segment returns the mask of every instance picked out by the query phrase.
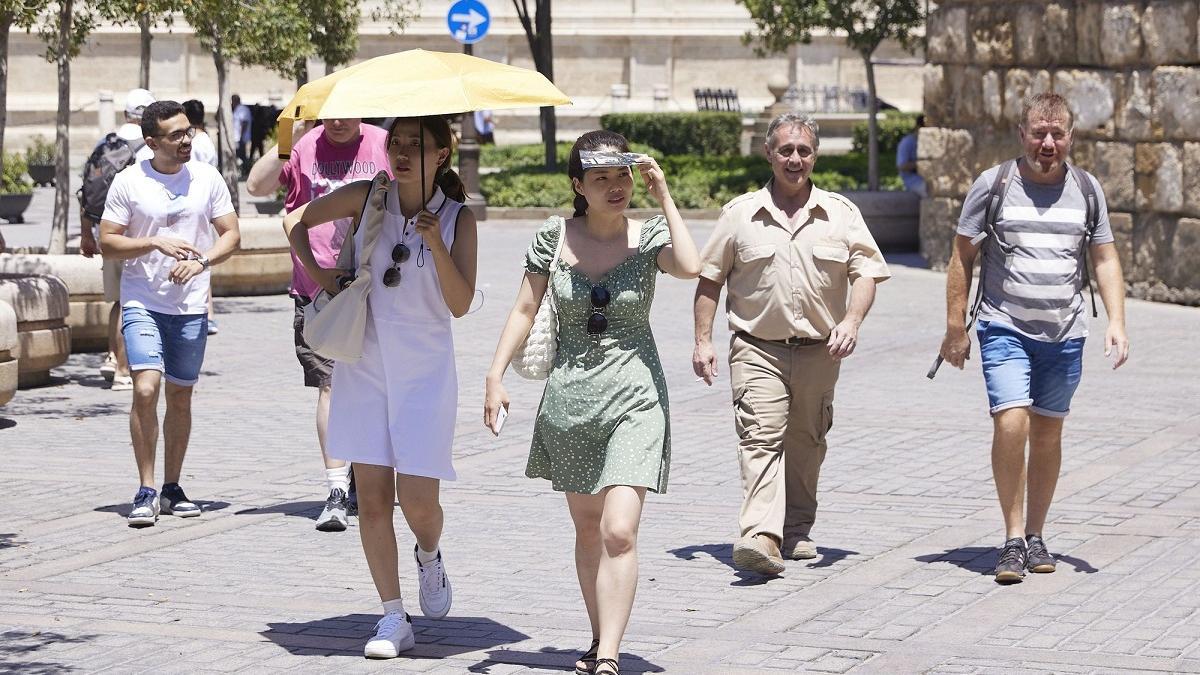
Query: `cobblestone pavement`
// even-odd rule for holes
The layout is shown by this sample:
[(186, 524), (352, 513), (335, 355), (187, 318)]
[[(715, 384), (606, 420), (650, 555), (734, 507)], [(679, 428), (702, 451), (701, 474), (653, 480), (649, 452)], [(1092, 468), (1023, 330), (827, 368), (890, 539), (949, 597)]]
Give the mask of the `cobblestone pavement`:
[[(690, 374), (692, 283), (662, 279), (653, 317), (672, 396), (674, 463), (669, 493), (649, 496), (641, 533), (639, 594), (621, 659), (624, 672), (710, 673), (827, 672), (1200, 672), (1200, 366), (1195, 353), (1200, 314), (1194, 309), (1130, 301), (1133, 360), (1118, 372), (1107, 367), (1097, 335), (1088, 346), (1083, 380), (1067, 430), (1063, 473), (1046, 537), (1061, 561), (1058, 572), (1000, 588), (988, 574), (1003, 534), (988, 463), (990, 428), (977, 361), (963, 373), (947, 369), (932, 383), (923, 377), (940, 337), (943, 276), (896, 264), (862, 333), (862, 348), (843, 368), (816, 529), (819, 556), (767, 581), (739, 574), (730, 565), (740, 494), (727, 378), (708, 389)], [(304, 387), (291, 350), (291, 303), (284, 297), (218, 299), (221, 334), (212, 339), (195, 401), (194, 430), (184, 481), (190, 495), (207, 501), (201, 519), (163, 518), (155, 528), (133, 531), (122, 518), (137, 485), (127, 432), (128, 395), (103, 389), (96, 355), (73, 356), (53, 386), (22, 392), (0, 412), (0, 673), (358, 671), (501, 674), (563, 672), (590, 637), (572, 569), (571, 529), (563, 498), (522, 474), (540, 386), (509, 376), (513, 415), (498, 440), (481, 427), (482, 378), (519, 277), (519, 260), (534, 223), (488, 223), (480, 233), (482, 308), (455, 324), (461, 395), (455, 454), (461, 480), (444, 486), (446, 562), (457, 591), (452, 615), (438, 622), (415, 617), (419, 647), (396, 662), (368, 662), (360, 654), (379, 607), (354, 530), (334, 535), (313, 531), (324, 487), (312, 423), (315, 394)], [(415, 607), (415, 570), (402, 566), (403, 589)], [(414, 543), (398, 518), (402, 553)]]

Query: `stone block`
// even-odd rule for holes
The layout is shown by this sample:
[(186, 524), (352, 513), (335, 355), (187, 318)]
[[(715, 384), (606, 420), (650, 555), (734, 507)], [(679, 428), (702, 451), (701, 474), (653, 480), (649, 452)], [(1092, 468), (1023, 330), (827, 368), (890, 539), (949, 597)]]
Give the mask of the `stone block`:
[(1115, 79), (1112, 73), (1090, 70), (1067, 70), (1055, 72), (1053, 90), (1067, 99), (1072, 111), (1074, 128), (1076, 136), (1099, 138), (1112, 138), (1114, 131), (1114, 114), (1115, 108), (1114, 85)]
[(1049, 65), (1049, 59), (1047, 55), (1047, 42), (1043, 34), (1043, 21), (1046, 9), (1043, 5), (1023, 4), (1015, 8), (1013, 37), (1014, 47), (1014, 60), (1017, 65), (1039, 67)]
[(918, 172), (925, 177), (930, 196), (937, 197), (964, 197), (974, 179), (974, 175), (971, 160), (973, 153), (973, 138), (969, 131), (961, 129), (948, 129), (924, 127), (920, 133), (918, 146), (919, 150)]
[(1139, 63), (1142, 50), (1141, 22), (1142, 2), (1109, 2), (1105, 3), (1102, 12), (1100, 35), (1100, 49), (1103, 64), (1111, 66), (1130, 66)]
[(55, 276), (68, 287), (70, 306), (66, 321), (71, 337), (71, 349), (73, 353), (107, 351), (107, 330), (111, 303), (104, 301), (101, 265), (100, 257), (86, 258), (76, 255), (24, 254), (0, 254), (0, 273), (31, 274), (47, 274)]
[(291, 280), (292, 268), (289, 245), (278, 217), (258, 217), (240, 219), (241, 246), (230, 258), (213, 268), (211, 279), (213, 294), (217, 296), (231, 296), (277, 294), (286, 292)]
[(1114, 236), (1114, 244), (1118, 253), (1122, 269), (1127, 280), (1132, 281), (1129, 277), (1130, 273), (1134, 268), (1133, 251), (1133, 216), (1128, 213), (1109, 211), (1110, 226)]
[(955, 66), (946, 68), (947, 82), (947, 87), (953, 99), (953, 119), (955, 126), (966, 127), (975, 125), (983, 121), (982, 70), (976, 67), (959, 67)]
[(1200, 219), (1190, 218), (1180, 218), (1176, 223), (1174, 234), (1170, 242), (1169, 255), (1160, 260), (1160, 270), (1162, 281), (1172, 288), (1195, 291), (1200, 290)]
[(1073, 141), (1070, 154), (1070, 161), (1080, 168), (1095, 174), (1096, 149), (1097, 141), (1089, 139), (1079, 139)]
[(1126, 274), (1127, 280), (1133, 281), (1150, 282), (1159, 280), (1159, 259), (1170, 255), (1170, 243), (1176, 223), (1176, 219), (1163, 214), (1148, 212), (1141, 212), (1133, 214), (1132, 245), (1132, 269)]
[(18, 335), (16, 313), (8, 302), (0, 301), (0, 405), (4, 405), (13, 398), (18, 385), (18, 364), (16, 360), (16, 350), (18, 346)]
[(919, 231), (920, 235), (920, 252), (933, 269), (943, 270), (949, 260), (956, 227), (962, 208), (962, 200), (947, 198), (922, 199), (921, 206)]
[(972, 43), (972, 63), (983, 66), (994, 65), (1009, 65), (1014, 64), (1013, 11), (1007, 3), (995, 5), (986, 5), (972, 9), (969, 20)]
[(1097, 142), (1095, 148), (1093, 168), (1089, 169), (1102, 183), (1109, 209), (1130, 210), (1137, 208), (1137, 195), (1135, 183), (1135, 149), (1133, 144), (1125, 143)]
[(1184, 213), (1191, 216), (1200, 216), (1200, 143), (1192, 142), (1183, 144), (1183, 173)]
[(1168, 66), (1153, 69), (1153, 92), (1152, 96), (1154, 116), (1159, 122), (1164, 138), (1179, 140), (1200, 140), (1200, 105), (1195, 104), (1200, 100), (1200, 68)]
[(1021, 69), (1011, 69), (1006, 72), (1003, 97), (1004, 119), (1013, 124), (1021, 124), (1021, 112), (1024, 101), (1027, 97), (1041, 93), (1051, 91), (1051, 77), (1048, 71), (1032, 71)]
[(966, 64), (969, 60), (968, 10), (964, 7), (948, 7), (936, 10), (930, 15), (926, 56), (929, 63), (944, 64)]
[(1180, 212), (1183, 208), (1183, 173), (1182, 148), (1177, 145), (1165, 143), (1145, 143), (1136, 145), (1135, 156), (1135, 178), (1137, 193), (1137, 209), (1142, 210), (1150, 210), (1168, 213)]
[(946, 89), (944, 66), (928, 64), (923, 69), (923, 89), (924, 111), (926, 118), (926, 124), (932, 126), (939, 126), (953, 123), (952, 100)]
[(1103, 14), (1103, 6), (1101, 2), (1089, 1), (1075, 5), (1074, 19), (1076, 42), (1076, 57), (1074, 61), (1080, 65), (1102, 65), (1101, 45), (1101, 29)]
[(1114, 115), (1117, 136), (1123, 140), (1140, 141), (1156, 140), (1156, 132), (1161, 137), (1161, 128), (1154, 116), (1151, 97), (1152, 77), (1151, 71), (1134, 71), (1116, 74), (1113, 88), (1117, 94), (1117, 105)]
[(1145, 47), (1145, 58), (1150, 63), (1158, 65), (1169, 65), (1185, 63), (1195, 63), (1197, 59), (1197, 24), (1200, 11), (1195, 0), (1152, 0), (1147, 6), (1141, 20), (1141, 32)]
[(983, 116), (988, 123), (996, 124), (1002, 121), (1004, 113), (1003, 104), (1003, 86), (1000, 73), (994, 69), (983, 74), (981, 89)]
[(33, 276), (0, 274), (0, 300), (10, 305), (16, 313), (18, 337), (16, 350), (19, 389), (49, 383), (51, 369), (65, 363), (70, 353), (70, 330), (64, 322), (69, 310), (68, 290), (65, 284), (56, 277), (47, 275)]
[(1049, 63), (1064, 66), (1076, 63), (1077, 59), (1076, 38), (1076, 23), (1072, 4), (1068, 2), (1050, 2), (1045, 5), (1041, 28), (1044, 40), (1045, 57)]

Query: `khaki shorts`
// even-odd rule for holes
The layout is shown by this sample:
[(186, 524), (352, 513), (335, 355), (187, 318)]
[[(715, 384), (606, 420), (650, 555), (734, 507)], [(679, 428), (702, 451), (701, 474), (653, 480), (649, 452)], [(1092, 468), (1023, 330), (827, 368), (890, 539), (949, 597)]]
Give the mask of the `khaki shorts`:
[(123, 261), (119, 260), (105, 259), (102, 264), (104, 300), (108, 302), (120, 302), (120, 291)]

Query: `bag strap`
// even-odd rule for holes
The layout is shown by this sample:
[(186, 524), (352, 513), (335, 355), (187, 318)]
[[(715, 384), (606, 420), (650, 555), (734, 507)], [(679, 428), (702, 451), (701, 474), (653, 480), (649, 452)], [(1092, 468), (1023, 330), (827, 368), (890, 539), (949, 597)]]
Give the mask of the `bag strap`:
[[(358, 265), (355, 257), (356, 253), (356, 234), (371, 217), (382, 210), (381, 205), (374, 204), (372, 199), (380, 190), (384, 190), (384, 198), (386, 198), (386, 189), (388, 181), (387, 174), (381, 171), (372, 179), (360, 213), (345, 238), (337, 260), (337, 268), (344, 270), (358, 270)], [(369, 252), (364, 244), (364, 250), (369, 259)], [(365, 237), (370, 231), (364, 231), (364, 243)]]
[(553, 310), (557, 313), (557, 308), (551, 283), (555, 271), (556, 271), (561, 252), (566, 235), (566, 224), (565, 219), (560, 219), (561, 223), (560, 226), (558, 239), (553, 257), (550, 264), (548, 272), (547, 290), (549, 301)]
[(1094, 286), (1091, 281), (1091, 273), (1089, 257), (1089, 250), (1097, 228), (1099, 219), (1099, 210), (1098, 197), (1094, 185), (1086, 172), (1073, 164), (1067, 164), (1084, 198), (1086, 211), (1085, 232), (1082, 242), (1081, 253), (1081, 271), (1083, 282), (1088, 288), (1090, 294), (1092, 313), (1093, 318), (1098, 317)]
[[(1006, 254), (1011, 251), (1012, 247), (1005, 244), (997, 234), (995, 227), (1003, 210), (1003, 203), (1015, 169), (1017, 160), (1012, 158), (1001, 164), (989, 193), (985, 214), (983, 238), (991, 237), (1001, 252)], [(985, 262), (981, 260), (975, 296), (966, 327), (968, 331), (974, 326), (983, 301), (984, 287)], [(982, 246), (980, 250), (982, 254), (986, 249)]]

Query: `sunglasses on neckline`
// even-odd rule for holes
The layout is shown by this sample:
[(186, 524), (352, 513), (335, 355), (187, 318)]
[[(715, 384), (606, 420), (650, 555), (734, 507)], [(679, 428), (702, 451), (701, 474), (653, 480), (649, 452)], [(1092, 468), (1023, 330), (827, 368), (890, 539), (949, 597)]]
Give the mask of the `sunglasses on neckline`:
[(598, 336), (606, 331), (609, 325), (608, 319), (603, 312), (611, 300), (611, 295), (608, 289), (603, 286), (596, 285), (591, 288), (590, 297), (592, 308), (592, 313), (589, 318), (587, 324), (587, 334)]
[(393, 248), (391, 254), (392, 262), (392, 266), (384, 272), (383, 281), (384, 285), (390, 288), (398, 286), (401, 281), (402, 276), (400, 266), (410, 258), (411, 254), (410, 248), (405, 243), (397, 243)]

